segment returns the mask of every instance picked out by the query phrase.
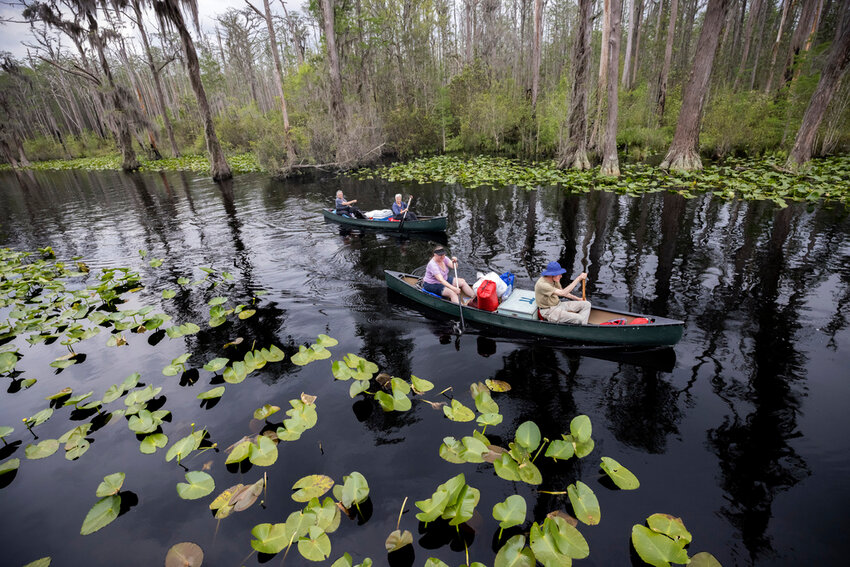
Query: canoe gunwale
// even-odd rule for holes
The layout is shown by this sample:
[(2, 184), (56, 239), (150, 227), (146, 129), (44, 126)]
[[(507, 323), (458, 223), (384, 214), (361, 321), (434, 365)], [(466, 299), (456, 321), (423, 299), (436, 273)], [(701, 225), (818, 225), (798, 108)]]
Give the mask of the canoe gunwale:
[[(684, 322), (664, 317), (634, 313), (605, 308), (603, 310), (623, 317), (647, 317), (655, 321), (642, 325), (608, 325), (559, 323), (536, 319), (524, 319), (494, 312), (485, 311), (469, 306), (463, 306), (464, 319), (470, 322), (548, 338), (613, 346), (672, 346), (682, 337)], [(458, 305), (424, 292), (418, 287), (405, 280), (412, 277), (416, 282), (420, 278), (414, 274), (385, 270), (385, 278), (388, 288), (418, 303), (456, 317), (458, 316)]]

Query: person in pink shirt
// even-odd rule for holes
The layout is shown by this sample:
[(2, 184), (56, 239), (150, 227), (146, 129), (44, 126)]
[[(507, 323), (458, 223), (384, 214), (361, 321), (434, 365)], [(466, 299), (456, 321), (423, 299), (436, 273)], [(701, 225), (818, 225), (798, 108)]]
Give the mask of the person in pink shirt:
[(470, 297), (474, 297), (474, 292), (463, 278), (455, 278), (449, 274), (449, 270), (455, 268), (458, 262), (456, 256), (449, 259), (446, 255), (446, 250), (441, 245), (434, 249), (432, 259), (428, 262), (423, 280), (423, 289), (439, 296), (444, 297), (455, 303), (459, 303), (459, 296), (461, 292)]

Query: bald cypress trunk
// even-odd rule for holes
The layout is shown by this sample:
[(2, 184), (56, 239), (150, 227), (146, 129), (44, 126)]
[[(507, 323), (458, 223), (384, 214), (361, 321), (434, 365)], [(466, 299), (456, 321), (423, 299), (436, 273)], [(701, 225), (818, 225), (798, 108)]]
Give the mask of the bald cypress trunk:
[(603, 151), (603, 161), (600, 174), (619, 177), (620, 173), (616, 142), (618, 122), (618, 81), (619, 59), (621, 28), (621, 0), (610, 0), (609, 20), (609, 35), (607, 91), (607, 119), (605, 133), (605, 139)]
[(672, 144), (660, 166), (663, 169), (691, 170), (702, 169), (702, 164), (699, 155), (699, 132), (702, 114), (714, 61), (721, 31), (731, 0), (709, 0), (702, 31), (698, 41), (693, 65), (683, 92), (683, 100)]
[(588, 91), (587, 84), (590, 53), (590, 13), (593, 0), (580, 0), (578, 22), (574, 46), (574, 70), (569, 113), (568, 118), (568, 139), (560, 155), (558, 167), (562, 169), (590, 169), (590, 165), (587, 155), (587, 97)]
[(850, 3), (845, 3), (841, 9), (835, 37), (829, 56), (815, 91), (811, 98), (787, 161), (787, 166), (794, 169), (800, 168), (811, 159), (816, 135), (830, 101), (838, 88), (842, 75), (846, 72), (850, 58)]
[(111, 102), (116, 114), (116, 137), (122, 157), (122, 170), (127, 171), (133, 171), (138, 169), (140, 165), (133, 149), (131, 132), (125, 112), (124, 103), (117, 88), (109, 65), (106, 58), (102, 39), (99, 34), (97, 20), (95, 16), (87, 12), (89, 24), (89, 37), (96, 50), (99, 62), (110, 89)]
[(219, 140), (215, 131), (212, 114), (200, 74), (200, 66), (196, 50), (182, 14), (178, 9), (169, 12), (169, 19), (176, 29), (181, 39), (190, 83), (197, 100), (203, 124), (207, 151), (211, 166), (211, 175), (215, 182), (232, 178), (232, 172), (221, 147)]
[(269, 40), (277, 76), (276, 86), (280, 100), (284, 127), (283, 140), (287, 156), (288, 168), (296, 161), (296, 156), (294, 146), (292, 142), (288, 112), (283, 87), (284, 76), (283, 74), (274, 26), (270, 9), (269, 0), (263, 0), (264, 6), (265, 18), (269, 34)]

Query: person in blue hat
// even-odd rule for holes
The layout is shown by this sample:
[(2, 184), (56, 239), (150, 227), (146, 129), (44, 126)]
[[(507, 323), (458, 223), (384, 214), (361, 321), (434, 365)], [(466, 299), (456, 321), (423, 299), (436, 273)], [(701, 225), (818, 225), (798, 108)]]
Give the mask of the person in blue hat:
[[(587, 273), (582, 273), (564, 289), (560, 282), (562, 275), (567, 271), (556, 261), (552, 261), (547, 265), (535, 285), (535, 299), (541, 315), (547, 320), (552, 322), (582, 324), (587, 324), (592, 304), (572, 294), (572, 290), (583, 280), (587, 280)], [(561, 301), (562, 297), (569, 301)]]

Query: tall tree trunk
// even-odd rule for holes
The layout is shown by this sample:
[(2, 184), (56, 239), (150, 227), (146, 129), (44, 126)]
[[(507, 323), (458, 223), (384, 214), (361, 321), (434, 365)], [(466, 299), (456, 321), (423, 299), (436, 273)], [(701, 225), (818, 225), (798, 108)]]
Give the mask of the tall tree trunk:
[(606, 126), (603, 161), (600, 172), (602, 175), (619, 176), (620, 172), (617, 150), (618, 104), (618, 80), (621, 25), (621, 0), (610, 0), (609, 23), (609, 55), (607, 89), (607, 122)]
[(797, 26), (792, 37), (782, 76), (783, 78), (780, 88), (796, 77), (798, 73), (797, 61), (801, 51), (806, 52), (810, 43), (810, 39), (816, 31), (819, 18), (822, 0), (802, 0), (802, 8)]
[(465, 51), (465, 60), (467, 64), (472, 63), (474, 51), (473, 48), (473, 23), (476, 0), (465, 0)]
[(778, 52), (782, 37), (790, 5), (792, 4), (793, 0), (784, 0), (780, 23), (776, 38), (772, 50), (770, 67), (769, 67), (767, 83), (765, 89), (765, 93), (769, 94), (771, 90), (774, 78), (774, 74)]
[(672, 56), (675, 26), (677, 20), (678, 0), (672, 0), (670, 11), (668, 29), (667, 33), (664, 60), (661, 72), (659, 76), (659, 83), (658, 94), (656, 102), (656, 113), (659, 124), (663, 117), (665, 108), (669, 73), (672, 60)]
[(680, 33), (682, 37), (678, 59), (677, 68), (680, 73), (683, 73), (689, 59), (691, 39), (698, 0), (690, 0), (686, 8), (683, 28)]
[(845, 2), (842, 7), (836, 27), (835, 38), (827, 61), (817, 86), (804, 115), (792, 149), (787, 160), (787, 168), (798, 169), (810, 160), (817, 132), (829, 104), (838, 87), (850, 61), (850, 3)]
[(738, 71), (733, 88), (734, 90), (738, 90), (742, 78), (747, 67), (747, 63), (749, 56), (749, 51), (753, 36), (754, 25), (761, 11), (763, 0), (752, 0), (744, 34), (744, 43)]
[(154, 61), (152, 52), (145, 28), (139, 0), (133, 0), (133, 7), (137, 24), (145, 52), (146, 62), (153, 78), (155, 92), (158, 109), (163, 121), (169, 141), (173, 158), (180, 155), (175, 139), (171, 121), (167, 111), (161, 83), (160, 72)]
[(337, 161), (341, 160), (340, 145), (344, 139), (345, 121), (345, 110), (343, 104), (343, 93), (338, 54), (336, 46), (334, 10), (334, 0), (320, 0), (323, 14), (324, 33), (327, 51), (331, 89), (331, 111), (337, 135)]
[(211, 167), (211, 176), (216, 182), (232, 178), (232, 172), (222, 149), (214, 127), (212, 114), (200, 74), (200, 66), (196, 50), (182, 14), (178, 8), (170, 13), (170, 18), (180, 36), (191, 86), (196, 97), (203, 124), (207, 151)]
[(601, 140), (604, 135), (604, 131), (602, 120), (604, 113), (604, 95), (607, 85), (607, 78), (610, 26), (610, 0), (603, 0), (603, 21), (600, 60), (595, 101), (595, 117), (589, 143), (589, 147), (593, 150), (600, 150), (601, 154), (602, 144)]
[(637, 12), (635, 24), (635, 44), (632, 56), (632, 67), (630, 71), (630, 77), (629, 81), (632, 86), (636, 83), (637, 79), (641, 37), (641, 24), (645, 3), (643, 0), (637, 0), (638, 2)]
[(95, 47), (102, 70), (109, 86), (112, 105), (116, 112), (116, 136), (122, 156), (122, 170), (127, 171), (137, 170), (140, 166), (132, 145), (132, 138), (123, 100), (122, 100), (105, 55), (103, 40), (99, 34), (97, 19), (93, 14), (87, 12), (89, 24), (89, 38)]
[(759, 26), (757, 34), (757, 39), (756, 48), (753, 57), (753, 62), (748, 90), (752, 91), (754, 88), (761, 52), (762, 43), (764, 35), (764, 29), (767, 18), (767, 9), (765, 8), (762, 12), (759, 22)]
[(703, 108), (721, 31), (731, 0), (708, 0), (708, 4), (702, 30), (697, 43), (696, 53), (691, 71), (683, 92), (683, 101), (671, 147), (660, 165), (662, 169), (693, 170), (703, 168), (699, 155), (699, 132)]
[(280, 100), (284, 127), (283, 138), (285, 149), (287, 155), (288, 167), (295, 163), (297, 158), (291, 136), (290, 126), (288, 112), (283, 86), (284, 79), (272, 16), (270, 8), (269, 0), (263, 0), (264, 6), (265, 18), (268, 30), (271, 50), (277, 75), (277, 81), (275, 81)]
[(534, 25), (532, 55), (532, 87), (531, 100), (532, 114), (535, 114), (539, 88), (541, 48), (543, 8), (543, 0), (534, 0)]
[(636, 25), (635, 20), (635, 1), (641, 1), (639, 0), (628, 0), (629, 11), (628, 16), (628, 25), (627, 38), (622, 77), (622, 87), (627, 90), (631, 88), (630, 75), (630, 65), (632, 53), (633, 37)]
[(587, 155), (587, 83), (590, 54), (590, 16), (593, 0), (579, 0), (578, 24), (575, 37), (573, 58), (574, 64), (573, 80), (568, 121), (568, 139), (560, 157), (558, 167), (562, 169), (572, 168), (582, 170), (591, 168)]

